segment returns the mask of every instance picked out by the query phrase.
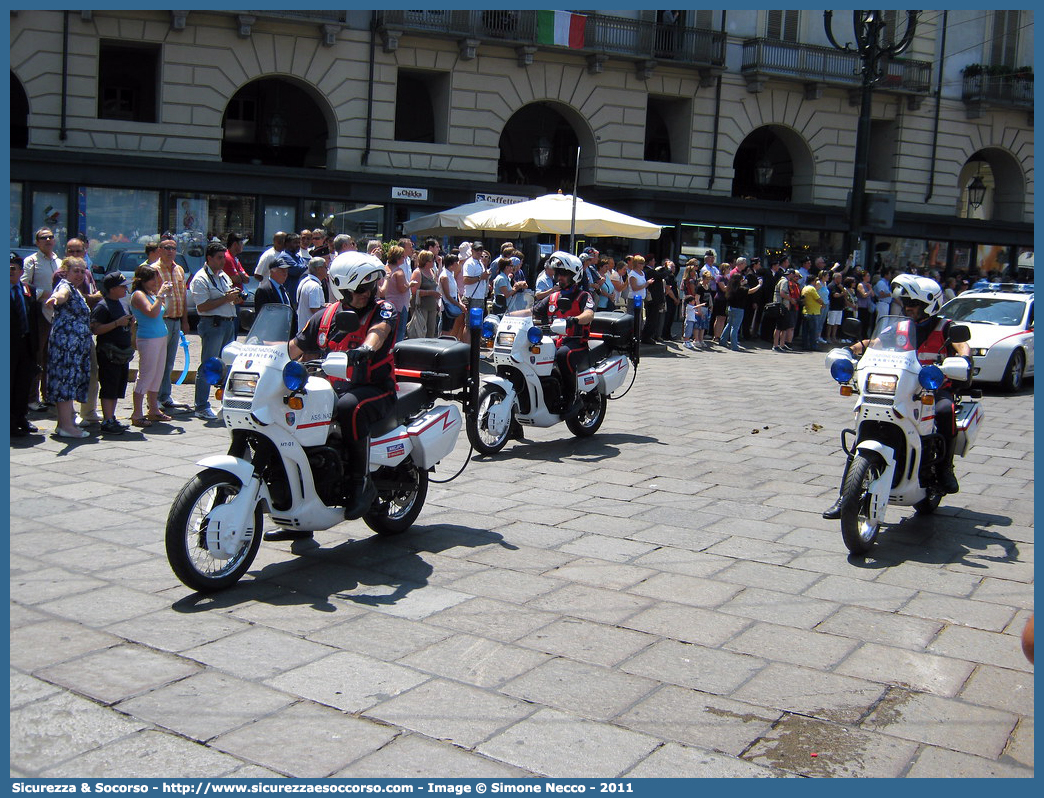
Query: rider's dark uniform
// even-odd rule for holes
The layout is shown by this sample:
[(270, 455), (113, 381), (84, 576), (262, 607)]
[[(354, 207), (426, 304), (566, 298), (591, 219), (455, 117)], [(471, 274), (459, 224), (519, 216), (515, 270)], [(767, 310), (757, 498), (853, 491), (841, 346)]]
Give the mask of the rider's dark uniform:
[(361, 345), (372, 327), (382, 322), (387, 322), (392, 331), (368, 362), (351, 367), (348, 380), (330, 379), (339, 397), (335, 410), (346, 449), (350, 451), (352, 442), (365, 441), (372, 425), (390, 412), (396, 400), (396, 387), (392, 349), (395, 343), (395, 331), (399, 314), (390, 302), (377, 301), (362, 311), (357, 310), (360, 320), (359, 330), (348, 334), (338, 333), (333, 323), (336, 312), (348, 309), (336, 302), (315, 313), (296, 336), (295, 343), (304, 352), (350, 351)]
[[(555, 342), (557, 347), (555, 363), (563, 382), (563, 399), (566, 407), (572, 402), (576, 389), (576, 373), (589, 365), (589, 354), (588, 341), (590, 329), (589, 324), (572, 329), (567, 328), (567, 335), (557, 336)], [(568, 319), (578, 316), (586, 310), (594, 310), (595, 306), (594, 300), (590, 293), (573, 284), (568, 289), (556, 291), (533, 305), (532, 312), (534, 320), (538, 323), (546, 324), (556, 319)]]
[[(950, 322), (939, 317), (931, 316), (919, 322), (915, 322), (917, 354), (920, 365), (940, 364), (944, 358), (957, 355), (955, 348), (947, 342), (947, 334)], [(954, 387), (948, 378), (942, 386), (934, 391), (935, 399), (934, 409), (936, 429), (946, 441), (949, 448), (957, 435), (954, 400)]]

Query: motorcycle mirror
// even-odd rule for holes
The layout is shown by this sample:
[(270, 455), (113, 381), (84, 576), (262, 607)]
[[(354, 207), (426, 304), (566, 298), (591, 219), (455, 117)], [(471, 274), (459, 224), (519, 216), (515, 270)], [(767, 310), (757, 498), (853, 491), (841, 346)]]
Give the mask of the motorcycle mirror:
[(846, 317), (842, 323), (842, 332), (845, 337), (855, 340), (862, 340), (862, 335), (861, 322), (858, 318), (852, 317)]
[(357, 330), (360, 325), (359, 317), (354, 310), (343, 310), (336, 313), (334, 320), (334, 325), (337, 330), (344, 333), (351, 333)]
[(971, 339), (971, 330), (969, 326), (961, 324), (951, 324), (948, 329), (947, 338), (952, 343), (964, 343)]

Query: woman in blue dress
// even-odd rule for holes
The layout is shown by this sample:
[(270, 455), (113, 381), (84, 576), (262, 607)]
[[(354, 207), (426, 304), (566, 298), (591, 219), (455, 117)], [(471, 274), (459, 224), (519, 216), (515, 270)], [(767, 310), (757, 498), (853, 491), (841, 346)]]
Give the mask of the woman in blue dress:
[(49, 355), (47, 363), (47, 401), (55, 403), (58, 419), (55, 434), (60, 437), (85, 438), (89, 433), (77, 427), (74, 418), (74, 401), (82, 402), (86, 401), (90, 372), (90, 356), (91, 334), (89, 324), (90, 310), (79, 288), (85, 282), (87, 269), (84, 259), (70, 256), (61, 263), (66, 275), (58, 284), (45, 304), (54, 313), (49, 339)]

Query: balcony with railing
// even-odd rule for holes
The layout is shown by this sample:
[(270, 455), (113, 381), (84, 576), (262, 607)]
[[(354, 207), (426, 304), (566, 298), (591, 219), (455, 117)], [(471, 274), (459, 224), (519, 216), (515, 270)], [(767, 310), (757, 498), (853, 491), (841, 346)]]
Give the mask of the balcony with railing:
[[(743, 44), (741, 71), (747, 80), (749, 90), (755, 92), (763, 89), (765, 81), (770, 78), (791, 79), (805, 83), (808, 96), (818, 96), (822, 85), (844, 86), (856, 89), (861, 87), (861, 59), (857, 53), (840, 51), (835, 48), (760, 38), (746, 40)], [(931, 62), (894, 58), (883, 63), (884, 74), (875, 85), (875, 89), (906, 94), (915, 102), (927, 94), (930, 88)]]
[[(688, 66), (700, 70), (701, 78), (712, 77), (723, 70), (725, 59), (725, 34), (717, 31), (678, 25), (666, 26), (650, 21), (599, 14), (589, 14), (584, 17), (583, 45), (573, 50), (587, 56), (590, 71), (601, 71), (600, 66), (608, 57), (636, 61), (640, 69), (650, 70), (658, 63)], [(481, 44), (513, 45), (518, 49), (520, 64), (530, 64), (537, 49), (569, 49), (537, 41), (537, 11), (449, 10), (389, 10), (378, 13), (378, 28), (386, 50), (395, 50), (402, 35), (430, 35), (458, 40), (463, 58), (472, 58)]]
[(1032, 72), (1019, 72), (1008, 74), (989, 74), (984, 71), (965, 69), (963, 79), (962, 98), (967, 108), (967, 118), (979, 118), (987, 106), (996, 106), (1021, 110), (1032, 111), (1034, 102), (1034, 84)]

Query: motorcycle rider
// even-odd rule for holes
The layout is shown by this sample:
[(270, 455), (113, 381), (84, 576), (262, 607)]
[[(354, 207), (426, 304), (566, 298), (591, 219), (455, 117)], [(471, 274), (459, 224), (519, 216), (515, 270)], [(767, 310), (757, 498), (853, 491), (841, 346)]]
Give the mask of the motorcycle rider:
[(554, 338), (557, 349), (555, 361), (563, 386), (563, 417), (575, 415), (582, 406), (582, 398), (576, 395), (576, 373), (589, 351), (587, 342), (595, 311), (595, 303), (591, 294), (580, 286), (579, 281), (584, 268), (579, 258), (566, 252), (556, 251), (549, 256), (545, 266), (553, 269), (558, 289), (534, 304), (532, 308), (509, 312), (509, 316), (532, 316), (537, 323), (546, 324), (555, 319), (567, 319), (566, 335)]
[[(369, 476), (369, 430), (373, 424), (391, 412), (396, 400), (393, 352), (399, 314), (394, 305), (377, 297), (379, 287), (386, 274), (385, 266), (374, 256), (359, 252), (345, 252), (338, 256), (328, 272), (333, 302), (313, 315), (289, 345), (290, 356), (297, 360), (305, 353), (346, 351), (352, 368), (348, 380), (333, 380), (338, 396), (335, 413), (340, 426), (347, 467), (346, 477), (350, 487), (345, 508), (345, 519), (360, 518), (370, 507), (378, 492)], [(339, 332), (333, 323), (337, 312), (353, 310), (359, 318), (359, 329), (350, 333)]]
[[(966, 342), (948, 342), (947, 335), (950, 322), (937, 315), (942, 305), (943, 290), (936, 281), (926, 277), (909, 274), (900, 274), (891, 281), (892, 296), (901, 303), (904, 316), (913, 320), (916, 333), (917, 357), (922, 366), (940, 362), (947, 356), (964, 356), (971, 366), (971, 351)], [(957, 433), (953, 385), (947, 380), (934, 393), (935, 429), (944, 439), (945, 446), (943, 462), (937, 472), (939, 490), (950, 495), (959, 491), (959, 484), (953, 472), (953, 460)], [(847, 348), (854, 357), (861, 357), (870, 344), (869, 339), (855, 342)], [(839, 519), (841, 512), (841, 499), (840, 494), (834, 504), (821, 514), (824, 518)]]

